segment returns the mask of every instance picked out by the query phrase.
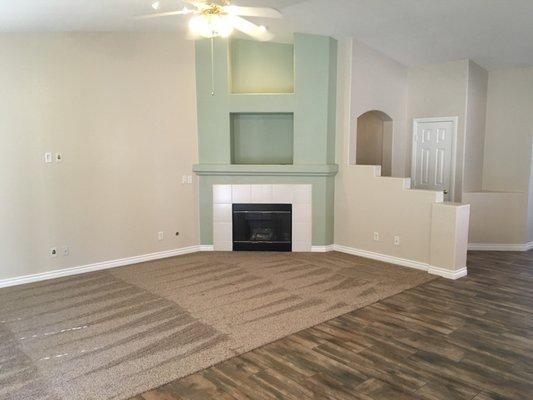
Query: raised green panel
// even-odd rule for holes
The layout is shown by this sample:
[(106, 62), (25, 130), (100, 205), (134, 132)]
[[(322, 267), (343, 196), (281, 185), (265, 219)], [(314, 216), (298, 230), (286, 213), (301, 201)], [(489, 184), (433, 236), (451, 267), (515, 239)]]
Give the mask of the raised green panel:
[(230, 118), (231, 124), (231, 150), (232, 164), (293, 164), (293, 140), (294, 126), (292, 113), (232, 113)]
[[(198, 111), (199, 163), (194, 169), (200, 176), (200, 203), (202, 244), (212, 244), (212, 183), (313, 183), (313, 245), (331, 244), (333, 239), (333, 204), (335, 165), (336, 63), (337, 45), (334, 39), (316, 35), (294, 34), (294, 93), (266, 94), (262, 93), (244, 94), (231, 93), (230, 82), (241, 79), (239, 90), (266, 91), (267, 82), (251, 82), (252, 75), (264, 76), (263, 66), (246, 67), (255, 63), (252, 56), (255, 48), (263, 48), (261, 43), (244, 43), (239, 49), (239, 55), (230, 53), (230, 41), (216, 38), (214, 44), (214, 66), (215, 94), (211, 97), (211, 52), (209, 40), (198, 40), (196, 46), (196, 72)], [(232, 165), (232, 141), (230, 117), (232, 113), (294, 113), (293, 165)], [(281, 56), (283, 45), (268, 43), (279, 51), (278, 64), (280, 71), (289, 71), (281, 60), (288, 60), (287, 54)], [(281, 159), (287, 159), (288, 152), (284, 152), (285, 135), (275, 138)], [(239, 57), (240, 73), (229, 69), (231, 57)], [(288, 75), (276, 72), (271, 78), (276, 82), (289, 81)], [(256, 144), (248, 157), (243, 153), (237, 158), (259, 157)], [(255, 140), (261, 143), (263, 135), (259, 133)], [(274, 152), (272, 147), (267, 152), (269, 159)], [(250, 146), (241, 140), (239, 146)], [(267, 162), (266, 156), (261, 162)], [(271, 81), (268, 86), (274, 87)]]
[(291, 44), (268, 42), (260, 42), (251, 40), (235, 39), (230, 42), (231, 90), (232, 93), (292, 93), (294, 89), (294, 46)]
[(295, 86), (295, 91), (297, 98), (295, 109), (295, 163), (310, 164), (325, 164), (334, 161), (334, 143), (335, 127), (331, 125), (330, 121), (335, 119), (336, 77), (335, 61), (337, 56), (336, 41), (328, 37), (304, 34), (295, 34), (295, 65), (296, 69)]
[(334, 186), (334, 177), (290, 177), (268, 176), (200, 176), (199, 181), (200, 211), (200, 240), (202, 245), (213, 245), (213, 219), (212, 186), (215, 184), (312, 184), (312, 242), (313, 246), (323, 246), (333, 244), (333, 208)]

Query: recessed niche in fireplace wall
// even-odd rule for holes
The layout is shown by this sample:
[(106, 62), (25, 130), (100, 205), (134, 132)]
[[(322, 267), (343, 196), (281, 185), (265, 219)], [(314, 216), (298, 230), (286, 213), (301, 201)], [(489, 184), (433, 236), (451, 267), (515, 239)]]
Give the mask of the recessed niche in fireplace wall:
[(231, 92), (236, 94), (279, 93), (294, 93), (294, 45), (285, 43), (263, 42), (240, 39), (233, 39), (230, 44), (230, 52), (229, 63), (230, 61)]
[(293, 113), (232, 113), (230, 116), (231, 130), (231, 164), (274, 165), (289, 165), (293, 163), (294, 120)]

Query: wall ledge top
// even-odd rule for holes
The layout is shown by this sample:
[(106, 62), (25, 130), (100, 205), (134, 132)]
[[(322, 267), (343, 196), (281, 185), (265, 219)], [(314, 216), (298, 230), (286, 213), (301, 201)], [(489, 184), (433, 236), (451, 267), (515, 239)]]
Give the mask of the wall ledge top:
[(243, 165), (221, 164), (197, 164), (193, 166), (193, 170), (197, 175), (204, 176), (327, 176), (335, 176), (339, 169), (337, 164), (297, 165)]

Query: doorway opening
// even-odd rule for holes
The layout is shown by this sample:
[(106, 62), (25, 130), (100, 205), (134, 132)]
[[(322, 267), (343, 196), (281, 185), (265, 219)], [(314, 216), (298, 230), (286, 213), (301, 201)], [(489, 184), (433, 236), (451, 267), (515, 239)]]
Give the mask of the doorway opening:
[(356, 157), (356, 165), (381, 165), (381, 176), (392, 176), (392, 149), (393, 139), (392, 118), (382, 111), (377, 110), (373, 110), (364, 113), (358, 117), (357, 122)]

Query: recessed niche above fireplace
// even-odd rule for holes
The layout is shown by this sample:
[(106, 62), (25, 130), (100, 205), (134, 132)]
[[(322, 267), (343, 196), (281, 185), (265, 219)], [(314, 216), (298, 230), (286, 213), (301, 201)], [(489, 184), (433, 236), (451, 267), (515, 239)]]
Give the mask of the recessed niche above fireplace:
[(230, 84), (231, 92), (235, 94), (251, 94), (270, 93), (286, 94), (294, 92), (294, 45), (289, 43), (263, 42), (241, 39), (232, 39), (229, 48)]
[(293, 113), (231, 113), (230, 119), (231, 127), (231, 164), (272, 165), (293, 165), (294, 117)]

